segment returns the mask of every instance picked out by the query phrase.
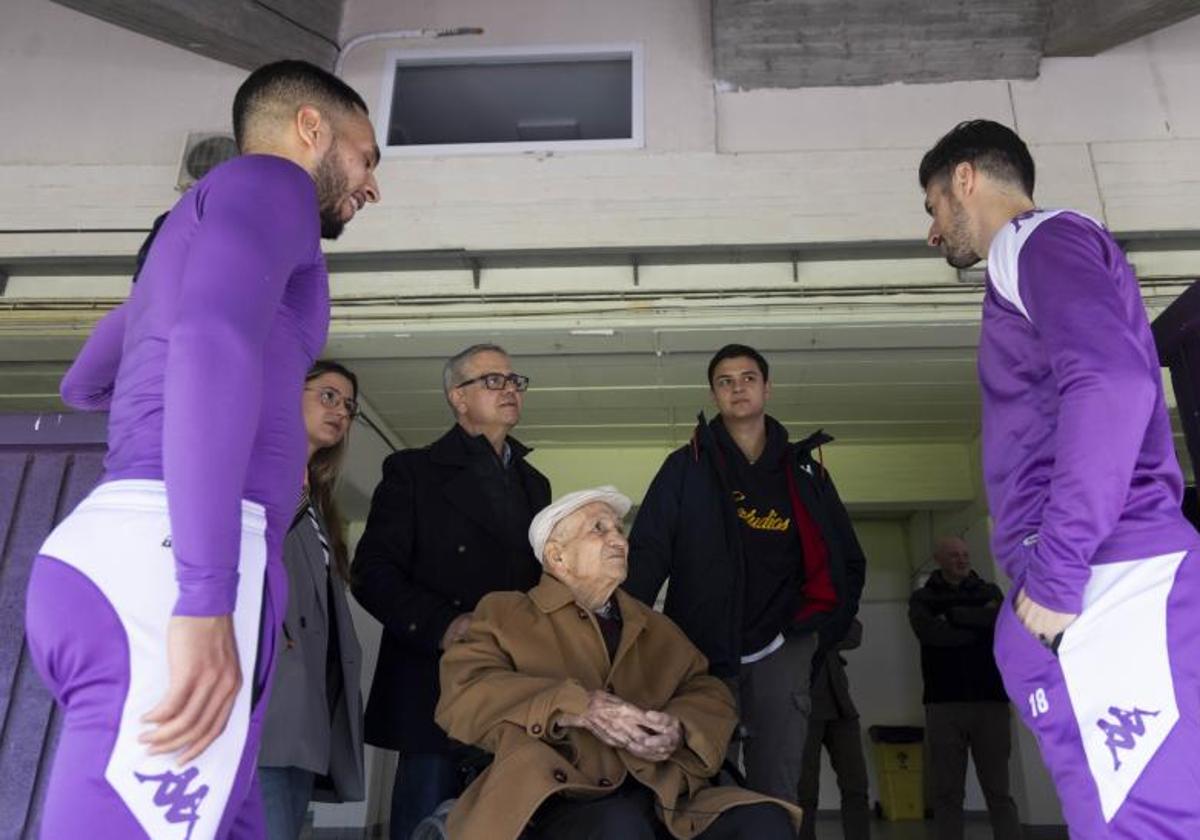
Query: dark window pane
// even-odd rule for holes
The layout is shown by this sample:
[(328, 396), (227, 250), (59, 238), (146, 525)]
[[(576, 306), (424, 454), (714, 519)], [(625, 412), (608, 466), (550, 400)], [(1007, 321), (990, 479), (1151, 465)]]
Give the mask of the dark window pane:
[(396, 70), (388, 132), (389, 146), (416, 145), (619, 139), (632, 139), (632, 61), (628, 57), (585, 60), (532, 61), (519, 59), (511, 63), (471, 63), (415, 65), (398, 64)]

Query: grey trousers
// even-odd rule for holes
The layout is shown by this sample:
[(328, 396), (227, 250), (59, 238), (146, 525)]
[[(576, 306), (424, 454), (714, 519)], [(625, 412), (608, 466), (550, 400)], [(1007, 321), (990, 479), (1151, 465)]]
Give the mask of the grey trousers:
[(926, 706), (927, 738), (929, 749), (936, 840), (963, 840), (963, 810), (968, 749), (975, 764), (978, 778), (987, 806), (994, 837), (998, 840), (1020, 840), (1021, 833), (1016, 805), (1009, 792), (1009, 761), (1011, 749), (1011, 736), (1009, 704), (996, 702), (930, 704)]
[(809, 633), (788, 637), (781, 648), (758, 662), (742, 666), (738, 677), (727, 681), (738, 705), (741, 739), (735, 734), (727, 758), (744, 769), (747, 788), (796, 804), (809, 715), (811, 710), (811, 667), (817, 644), (816, 634)]
[(840, 792), (842, 829), (845, 840), (870, 840), (870, 814), (868, 800), (868, 779), (859, 718), (823, 720), (813, 719), (809, 721), (798, 794), (798, 803), (804, 811), (800, 840), (814, 840), (816, 811), (818, 806), (822, 747), (828, 752)]

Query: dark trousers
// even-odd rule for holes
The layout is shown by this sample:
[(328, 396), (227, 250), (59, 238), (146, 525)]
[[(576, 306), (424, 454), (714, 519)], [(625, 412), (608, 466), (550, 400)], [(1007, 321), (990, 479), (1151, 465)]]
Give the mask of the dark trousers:
[[(522, 840), (668, 840), (671, 836), (656, 815), (653, 792), (637, 783), (627, 783), (609, 796), (595, 800), (575, 800), (556, 796), (540, 809), (522, 836)], [(696, 840), (793, 840), (794, 836), (791, 819), (782, 807), (769, 803), (758, 803), (731, 808), (724, 812), (705, 830), (696, 836)]]
[(997, 702), (966, 702), (962, 703), (933, 703), (926, 706), (927, 738), (929, 749), (936, 840), (963, 840), (963, 810), (968, 749), (975, 764), (977, 775), (987, 806), (994, 837), (998, 840), (1019, 840), (1021, 833), (1016, 806), (1009, 792), (1009, 764), (1011, 741), (1009, 704)]
[(811, 667), (818, 640), (813, 632), (788, 637), (781, 648), (758, 662), (741, 666), (738, 677), (727, 681), (737, 702), (742, 739), (731, 742), (727, 758), (736, 765), (743, 764), (748, 789), (794, 803), (801, 775), (801, 763), (811, 705)]
[(262, 794), (267, 833), (266, 840), (297, 840), (303, 827), (314, 786), (315, 774), (311, 771), (295, 767), (258, 767), (259, 784)]
[(798, 804), (805, 811), (799, 840), (815, 840), (815, 818), (818, 805), (822, 747), (828, 752), (831, 764), (837, 778), (841, 801), (841, 822), (845, 840), (870, 840), (870, 815), (868, 801), (868, 778), (858, 717), (846, 719), (810, 720), (803, 756), (802, 769), (798, 793)]
[(408, 840), (416, 826), (421, 820), (433, 813), (439, 804), (445, 800), (456, 797), (462, 793), (462, 782), (456, 761), (448, 755), (438, 754), (400, 755), (398, 763), (391, 805), (390, 840)]

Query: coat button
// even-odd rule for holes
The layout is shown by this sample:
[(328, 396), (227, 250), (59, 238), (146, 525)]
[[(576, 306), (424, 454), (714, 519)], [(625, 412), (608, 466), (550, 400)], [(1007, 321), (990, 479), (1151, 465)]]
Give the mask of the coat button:
[(466, 546), (460, 544), (457, 548), (457, 552), (461, 554), (466, 552)]
[(561, 784), (567, 782), (567, 775), (565, 771), (561, 769), (556, 769), (553, 774), (555, 781)]
[(598, 786), (605, 788), (612, 786), (612, 782), (607, 778), (601, 778), (598, 782)]
[(416, 633), (417, 627), (416, 623), (411, 623), (408, 627), (408, 632), (412, 633)]
[(540, 735), (542, 731), (542, 727), (539, 723), (534, 723), (530, 728), (531, 733), (535, 735)]
[(300, 616), (300, 627), (305, 630), (307, 625), (306, 621), (306, 617), (304, 616)]
[(452, 600), (452, 605), (456, 608), (461, 608), (462, 604), (462, 600), (457, 598)]

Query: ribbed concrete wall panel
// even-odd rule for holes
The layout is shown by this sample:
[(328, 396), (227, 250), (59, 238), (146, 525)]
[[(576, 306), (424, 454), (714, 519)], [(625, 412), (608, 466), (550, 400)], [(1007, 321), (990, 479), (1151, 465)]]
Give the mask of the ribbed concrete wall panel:
[[(6, 415), (0, 423), (0, 840), (23, 840), (36, 837), (40, 803), (47, 780), (60, 718), (51, 696), (32, 665), (24, 636), (24, 604), (32, 563), (41, 544), (54, 525), (70, 512), (96, 483), (102, 471), (103, 447), (97, 443), (98, 424), (88, 423), (57, 428), (44, 434), (12, 434), (18, 419)], [(39, 426), (32, 417), (26, 428)]]

